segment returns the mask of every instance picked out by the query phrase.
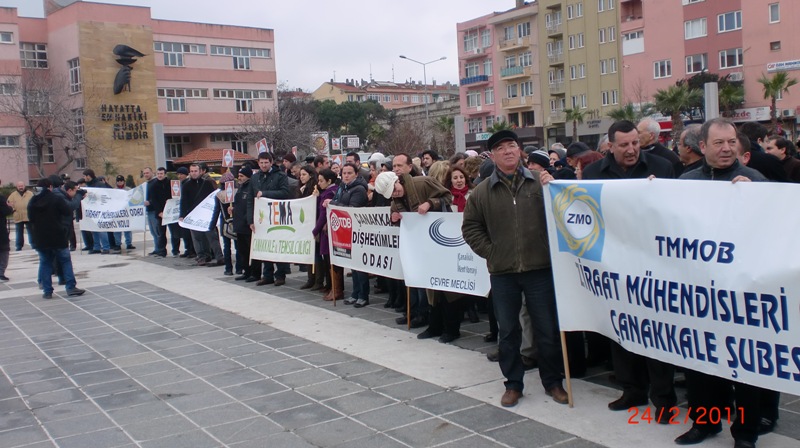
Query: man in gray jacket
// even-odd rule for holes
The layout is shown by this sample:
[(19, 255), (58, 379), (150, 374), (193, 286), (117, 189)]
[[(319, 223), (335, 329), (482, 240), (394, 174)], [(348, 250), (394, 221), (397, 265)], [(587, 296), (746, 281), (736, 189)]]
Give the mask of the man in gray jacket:
[(540, 377), (546, 393), (559, 403), (566, 404), (569, 398), (562, 386), (563, 361), (559, 341), (559, 330), (545, 216), (543, 185), (552, 180), (552, 176), (545, 172), (533, 173), (522, 166), (520, 148), (516, 133), (506, 130), (493, 134), (487, 142), (496, 170), (475, 188), (467, 201), (462, 228), (464, 238), (475, 253), (486, 259), (491, 281), (495, 314), (499, 325), (499, 346), (501, 370), (506, 379), (506, 390), (500, 402), (505, 407), (515, 406), (522, 395), (524, 368), (520, 353), (521, 339), (520, 313), (523, 293), (533, 325), (535, 343), (538, 349)]

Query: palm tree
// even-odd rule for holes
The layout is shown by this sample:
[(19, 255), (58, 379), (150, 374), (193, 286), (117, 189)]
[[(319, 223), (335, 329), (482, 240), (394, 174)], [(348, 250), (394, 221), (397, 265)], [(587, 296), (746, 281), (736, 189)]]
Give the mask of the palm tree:
[(692, 108), (702, 97), (702, 91), (695, 88), (690, 88), (687, 84), (683, 83), (680, 85), (675, 85), (665, 89), (659, 89), (654, 96), (655, 105), (655, 109), (665, 115), (670, 115), (672, 122), (672, 135), (673, 141), (678, 141), (680, 134), (683, 130), (683, 123), (682, 114), (690, 112)]
[(495, 133), (501, 130), (513, 130), (514, 128), (513, 124), (504, 119), (500, 119), (502, 120), (495, 121), (492, 126), (488, 127), (487, 130), (488, 133)]
[(569, 108), (564, 110), (565, 115), (565, 119), (572, 122), (572, 142), (578, 142), (577, 127), (578, 123), (582, 124), (586, 113), (578, 108)]
[(628, 103), (618, 108), (613, 109), (607, 113), (608, 117), (617, 121), (626, 120), (636, 123), (644, 117), (652, 115), (653, 109), (653, 105), (650, 103), (643, 103), (638, 106), (638, 108), (631, 103)]
[(744, 86), (728, 83), (720, 87), (718, 94), (718, 101), (721, 111), (725, 113), (725, 115), (732, 115), (733, 111), (744, 103), (745, 97)]
[(789, 93), (788, 89), (798, 83), (797, 78), (790, 78), (786, 72), (777, 72), (771, 79), (763, 74), (757, 81), (762, 84), (764, 95), (764, 99), (771, 99), (770, 111), (772, 124), (772, 131), (774, 134), (777, 130), (777, 110), (776, 105), (777, 97), (783, 93)]
[(441, 116), (434, 123), (435, 130), (439, 133), (443, 140), (442, 145), (443, 147), (441, 152), (446, 156), (455, 150), (454, 125), (454, 117), (450, 116)]

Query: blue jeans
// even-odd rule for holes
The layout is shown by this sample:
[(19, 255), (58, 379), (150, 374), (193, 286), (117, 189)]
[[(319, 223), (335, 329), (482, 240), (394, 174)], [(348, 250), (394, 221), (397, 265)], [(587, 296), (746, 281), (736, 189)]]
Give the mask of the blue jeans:
[(109, 251), (110, 249), (110, 245), (108, 235), (106, 232), (92, 232), (93, 242), (93, 250), (100, 251), (98, 250)]
[(531, 318), (535, 343), (538, 349), (539, 372), (542, 384), (546, 390), (555, 385), (560, 385), (563, 378), (563, 361), (560, 343), (559, 330), (552, 272), (551, 268), (518, 273), (491, 275), (490, 278), (494, 309), (499, 328), (499, 362), (501, 370), (506, 380), (505, 385), (507, 389), (512, 389), (522, 392), (523, 386), (524, 366), (520, 355), (521, 337), (520, 312), (524, 293), (526, 306)]
[(130, 231), (127, 231), (123, 232), (114, 232), (115, 237), (117, 244), (121, 246), (122, 240), (122, 234), (124, 234), (124, 236), (125, 244), (128, 246), (132, 245), (132, 232)]
[(27, 234), (28, 240), (31, 245), (31, 247), (35, 249), (33, 246), (30, 232), (31, 230), (31, 223), (26, 221), (24, 222), (15, 223), (16, 233), (16, 250), (18, 251), (22, 249), (24, 245), (25, 237), (25, 230), (27, 230)]
[(353, 291), (352, 292), (351, 297), (358, 299), (369, 300), (369, 275), (368, 273), (352, 270)]
[(166, 256), (166, 227), (161, 225), (162, 220), (155, 211), (148, 211), (147, 216), (151, 234), (153, 236), (154, 248), (153, 252), (161, 255)]
[(39, 256), (39, 279), (42, 285), (43, 292), (49, 294), (53, 293), (52, 278), (53, 268), (54, 262), (60, 264), (63, 274), (63, 278), (66, 283), (66, 289), (68, 292), (76, 288), (76, 282), (71, 261), (70, 252), (68, 248), (60, 249), (37, 249)]

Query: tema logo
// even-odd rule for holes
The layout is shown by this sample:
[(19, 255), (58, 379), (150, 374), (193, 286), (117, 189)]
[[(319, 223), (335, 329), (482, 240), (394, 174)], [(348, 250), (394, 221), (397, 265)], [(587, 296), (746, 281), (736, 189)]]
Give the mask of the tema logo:
[(592, 184), (562, 186), (550, 185), (553, 212), (557, 226), (559, 251), (571, 253), (579, 257), (595, 261), (601, 261), (605, 232), (605, 225), (600, 204), (601, 184)]

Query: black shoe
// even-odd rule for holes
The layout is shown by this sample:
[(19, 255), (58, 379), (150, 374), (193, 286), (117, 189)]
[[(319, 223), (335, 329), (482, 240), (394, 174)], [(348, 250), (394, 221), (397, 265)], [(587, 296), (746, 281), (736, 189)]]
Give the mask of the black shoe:
[(677, 445), (688, 445), (699, 444), (707, 438), (711, 436), (715, 435), (721, 431), (721, 429), (717, 429), (716, 431), (711, 431), (711, 432), (702, 430), (695, 427), (692, 427), (690, 430), (681, 435), (677, 437), (674, 441)]
[(483, 339), (486, 342), (496, 342), (497, 340), (497, 333), (489, 333), (485, 335)]
[(445, 333), (441, 335), (441, 337), (437, 340), (441, 343), (448, 343), (452, 342), (457, 339), (460, 338), (460, 333), (451, 334), (449, 333)]
[(126, 246), (126, 250), (134, 250), (137, 248), (131, 244), (129, 244)]
[(250, 275), (241, 275), (237, 277), (235, 277), (236, 282), (237, 281), (241, 281), (246, 280), (251, 277), (248, 276)]
[(396, 324), (401, 325), (405, 325), (407, 324), (407, 320), (406, 316), (402, 316), (395, 319)]
[(99, 250), (93, 250), (93, 249), (88, 251), (88, 254), (99, 254), (102, 252)]
[(754, 442), (745, 441), (740, 439), (735, 439), (734, 448), (755, 448), (755, 445), (756, 446)]
[(103, 250), (102, 249), (101, 254), (106, 254), (106, 255), (111, 253), (111, 251), (109, 250)]
[(427, 329), (421, 333), (417, 334), (417, 339), (427, 339), (439, 336), (443, 333), (439, 332), (432, 331), (429, 329)]
[(671, 424), (671, 420), (674, 415), (673, 410), (674, 406), (666, 407), (668, 406), (656, 406), (655, 411), (655, 421), (659, 424)]
[(0, 275), (0, 281), (4, 282), (8, 282), (10, 279), (4, 275)]
[(232, 271), (228, 270), (224, 271), (223, 275), (229, 276), (233, 276), (234, 275)]
[(396, 306), (394, 309), (394, 311), (401, 314), (405, 314), (407, 313), (407, 309), (404, 303), (403, 305)]
[(261, 278), (263, 279), (257, 281), (256, 285), (258, 286), (262, 286), (275, 283), (275, 280), (269, 280), (265, 279)]
[(42, 299), (52, 299), (53, 297), (52, 293), (43, 293)]
[(491, 362), (499, 362), (500, 355), (499, 354), (499, 350), (494, 350), (494, 351), (487, 353), (486, 358)]
[(204, 266), (209, 267), (215, 267), (224, 266), (224, 261), (216, 260), (214, 260), (209, 262)]
[(81, 251), (91, 251), (92, 249), (87, 247), (83, 247), (82, 246)]
[(776, 425), (776, 421), (768, 418), (762, 417), (758, 425), (758, 435), (764, 435), (769, 433), (773, 431)]
[(383, 307), (386, 308), (393, 308), (394, 306), (394, 302), (390, 300), (388, 300), (384, 303)]
[(86, 290), (78, 288), (74, 288), (67, 291), (67, 295), (71, 297), (84, 295), (85, 291)]
[(280, 286), (285, 285), (286, 281), (285, 282), (285, 278), (276, 278), (274, 282), (275, 287), (276, 286)]
[(301, 286), (300, 289), (303, 290), (309, 289), (313, 287), (314, 286), (313, 281), (312, 282), (308, 282)]
[(471, 307), (467, 309), (468, 318), (471, 323), (476, 323), (480, 322), (479, 316), (478, 315), (474, 307)]
[(418, 316), (411, 319), (411, 328), (420, 328), (428, 325), (428, 319), (422, 316)]
[(70, 252), (73, 252), (77, 250), (77, 248), (75, 247), (70, 247)]
[(258, 282), (260, 279), (256, 277), (252, 276), (250, 276), (245, 279), (246, 283)]
[(608, 404), (608, 408), (613, 411), (618, 411), (627, 410), (633, 407), (643, 406), (648, 404), (648, 400), (646, 397), (636, 396), (629, 394), (623, 393), (623, 395), (618, 399)]

